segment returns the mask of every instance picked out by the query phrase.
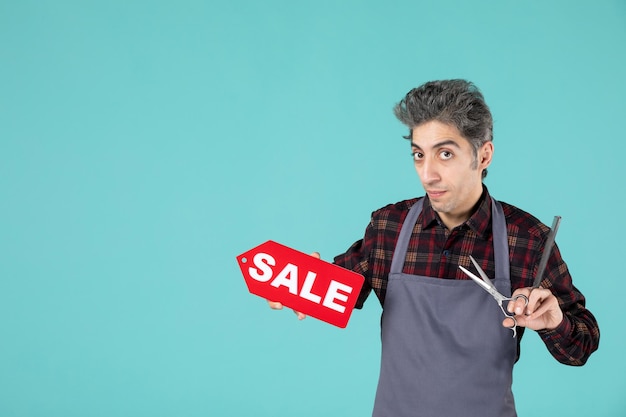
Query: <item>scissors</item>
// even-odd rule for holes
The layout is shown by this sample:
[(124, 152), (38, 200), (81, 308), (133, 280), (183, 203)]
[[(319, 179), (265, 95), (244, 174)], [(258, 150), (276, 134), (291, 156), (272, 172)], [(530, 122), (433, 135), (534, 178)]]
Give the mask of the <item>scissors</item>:
[(503, 314), (508, 318), (512, 319), (513, 325), (509, 327), (513, 332), (513, 337), (516, 337), (516, 332), (517, 322), (513, 314), (508, 313), (502, 304), (506, 301), (515, 301), (519, 299), (523, 299), (526, 307), (529, 302), (528, 298), (523, 294), (519, 294), (514, 297), (506, 297), (498, 291), (492, 282), (473, 257), (469, 256), (480, 276), (480, 278), (462, 266), (459, 266), (460, 269), (485, 290), (495, 299)]

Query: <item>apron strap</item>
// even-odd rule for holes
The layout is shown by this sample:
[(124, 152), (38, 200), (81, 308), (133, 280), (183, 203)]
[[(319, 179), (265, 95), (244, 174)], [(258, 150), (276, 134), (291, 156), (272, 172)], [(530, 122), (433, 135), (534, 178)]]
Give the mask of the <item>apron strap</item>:
[(390, 270), (390, 274), (395, 273), (401, 273), (403, 269), (409, 242), (411, 235), (417, 220), (422, 210), (424, 198), (422, 198), (415, 203), (411, 208), (406, 218), (403, 223), (393, 255)]

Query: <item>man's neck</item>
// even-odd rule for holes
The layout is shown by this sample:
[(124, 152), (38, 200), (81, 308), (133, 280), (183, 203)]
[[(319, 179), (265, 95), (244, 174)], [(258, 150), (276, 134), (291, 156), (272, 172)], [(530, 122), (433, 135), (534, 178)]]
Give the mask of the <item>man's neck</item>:
[(474, 203), (467, 209), (458, 213), (437, 213), (443, 223), (449, 230), (453, 230), (454, 228), (459, 226), (466, 222), (473, 214), (482, 201), (482, 198), (485, 192), (485, 188), (481, 186), (480, 192), (475, 193), (477, 194), (475, 199), (473, 199)]

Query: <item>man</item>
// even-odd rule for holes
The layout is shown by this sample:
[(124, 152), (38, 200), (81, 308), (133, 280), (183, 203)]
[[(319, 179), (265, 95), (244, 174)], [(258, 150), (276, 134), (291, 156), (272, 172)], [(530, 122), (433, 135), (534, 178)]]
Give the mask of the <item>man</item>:
[[(481, 93), (473, 84), (463, 79), (429, 82), (409, 92), (395, 108), (395, 114), (408, 128), (415, 168), (426, 193), (424, 197), (399, 202), (375, 211), (362, 239), (334, 259), (334, 263), (363, 275), (366, 282), (357, 303), (360, 308), (372, 289), (383, 306), (381, 368), (373, 416), (490, 416), (507, 417), (516, 415), (511, 389), (513, 365), (519, 357), (519, 345), (525, 327), (537, 331), (554, 358), (568, 365), (583, 365), (599, 344), (599, 328), (593, 315), (586, 309), (584, 296), (574, 287), (567, 267), (556, 245), (551, 251), (541, 288), (531, 289), (549, 229), (531, 215), (509, 204), (493, 200), (482, 181), (493, 158), (492, 117)], [(521, 298), (506, 305), (520, 328), (512, 338), (511, 319), (505, 319), (494, 300), (459, 269), (460, 265), (472, 270), (470, 255), (476, 259), (501, 293), (527, 296), (527, 306)], [(272, 308), (283, 308), (279, 303), (269, 302)]]

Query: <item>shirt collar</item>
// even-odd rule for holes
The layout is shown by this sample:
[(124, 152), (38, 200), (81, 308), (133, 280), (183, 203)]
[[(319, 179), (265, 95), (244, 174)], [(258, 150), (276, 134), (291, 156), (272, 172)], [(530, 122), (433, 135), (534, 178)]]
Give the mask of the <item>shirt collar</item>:
[[(485, 239), (487, 239), (491, 230), (491, 199), (487, 187), (483, 184), (483, 191), (474, 211), (470, 218), (459, 227), (466, 227), (475, 231), (480, 236)], [(444, 226), (439, 216), (434, 210), (431, 205), (428, 196), (425, 195), (421, 218), (422, 228), (425, 229), (432, 227), (438, 224)]]

